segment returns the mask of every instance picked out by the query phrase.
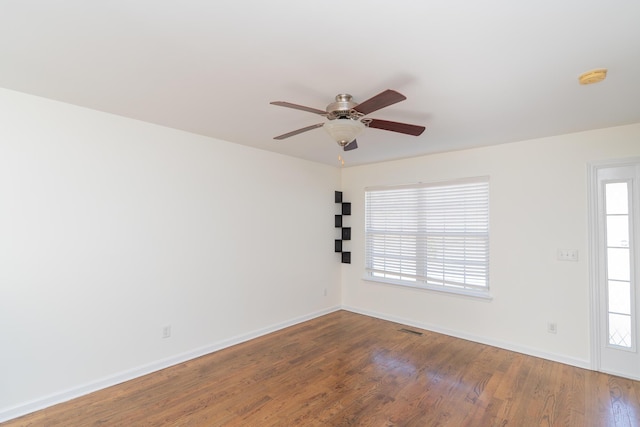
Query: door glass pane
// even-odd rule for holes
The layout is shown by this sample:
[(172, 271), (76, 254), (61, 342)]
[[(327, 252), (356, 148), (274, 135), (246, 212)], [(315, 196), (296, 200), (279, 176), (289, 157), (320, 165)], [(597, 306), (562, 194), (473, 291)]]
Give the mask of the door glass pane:
[(631, 315), (630, 298), (630, 282), (610, 281), (608, 283), (608, 298), (609, 312)]
[(629, 224), (628, 215), (613, 215), (611, 216), (607, 216), (607, 247), (629, 247)]
[(631, 316), (611, 313), (609, 315), (609, 344), (624, 347), (631, 347)]
[(607, 248), (607, 275), (608, 279), (613, 280), (630, 281), (630, 250), (625, 248)]
[(629, 195), (627, 182), (618, 182), (605, 184), (605, 194), (606, 212), (605, 216), (606, 236), (606, 264), (609, 344), (627, 348), (632, 348), (632, 292), (630, 279), (631, 273), (629, 215), (628, 209)]
[(620, 182), (618, 183), (610, 183), (606, 184), (606, 215), (617, 214), (628, 214), (628, 203), (627, 182)]

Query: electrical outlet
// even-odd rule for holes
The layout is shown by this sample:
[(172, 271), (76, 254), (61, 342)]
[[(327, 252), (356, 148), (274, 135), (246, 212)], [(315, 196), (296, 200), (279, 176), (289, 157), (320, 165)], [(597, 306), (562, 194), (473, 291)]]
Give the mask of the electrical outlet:
[(553, 322), (549, 322), (547, 325), (547, 332), (549, 333), (556, 334), (557, 332), (557, 323)]
[(171, 325), (166, 325), (165, 327), (164, 325), (162, 332), (162, 336), (163, 338), (167, 338), (171, 337)]
[(327, 293), (327, 288), (324, 288), (324, 296), (327, 296), (328, 292)]

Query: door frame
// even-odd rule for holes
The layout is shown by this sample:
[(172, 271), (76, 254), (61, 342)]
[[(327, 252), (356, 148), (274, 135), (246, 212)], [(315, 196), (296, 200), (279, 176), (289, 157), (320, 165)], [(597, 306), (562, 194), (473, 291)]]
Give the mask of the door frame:
[(589, 259), (590, 305), (590, 335), (591, 369), (595, 371), (601, 371), (601, 349), (604, 342), (601, 332), (601, 327), (603, 303), (599, 298), (601, 270), (604, 261), (601, 257), (599, 234), (598, 199), (598, 170), (607, 168), (636, 166), (640, 165), (640, 157), (617, 159), (588, 163), (587, 167), (588, 189), (588, 229)]

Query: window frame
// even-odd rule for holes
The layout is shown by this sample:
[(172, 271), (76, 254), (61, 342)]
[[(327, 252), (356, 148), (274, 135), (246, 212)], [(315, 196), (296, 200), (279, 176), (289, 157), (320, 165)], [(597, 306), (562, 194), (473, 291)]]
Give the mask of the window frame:
[[(487, 299), (491, 299), (489, 269), (490, 265), (489, 250), (490, 237), (489, 222), (490, 183), (488, 175), (463, 179), (402, 185), (369, 187), (365, 188), (365, 271), (363, 280), (427, 290)], [(462, 191), (461, 199), (455, 202), (457, 207), (464, 203), (468, 205), (472, 195), (479, 196), (470, 209), (474, 215), (481, 217), (479, 228), (472, 232), (466, 229), (474, 227), (465, 223), (462, 227), (466, 230), (444, 231), (435, 232), (426, 229), (433, 228), (431, 218), (434, 208), (424, 208), (427, 198), (434, 202), (433, 193), (442, 193), (442, 197), (457, 197), (455, 193)], [(371, 218), (370, 205), (370, 197), (375, 193), (389, 192), (406, 193), (411, 198), (415, 191), (416, 201), (415, 206), (405, 210), (401, 216), (416, 217), (417, 220), (409, 220), (409, 228), (418, 227), (407, 233), (392, 227), (375, 230), (369, 222), (374, 221), (380, 222), (380, 218)], [(416, 242), (412, 251), (416, 256), (395, 253), (395, 258), (403, 260), (396, 262), (409, 264), (408, 270), (416, 269), (414, 274), (403, 272), (403, 266), (395, 265), (396, 270), (382, 270), (374, 267), (374, 259), (386, 265), (388, 259), (394, 258), (388, 251), (377, 257), (372, 251), (377, 244), (373, 239), (386, 239), (382, 247), (386, 248), (388, 236), (402, 240), (410, 240), (414, 238)], [(434, 280), (429, 275), (434, 269), (433, 257), (426, 256), (427, 248), (434, 239), (442, 240), (441, 253), (450, 253), (444, 248), (451, 247), (451, 240), (458, 242), (463, 241), (464, 260), (442, 257), (443, 274), (442, 279)], [(467, 242), (481, 242), (482, 249), (476, 249), (475, 255), (480, 255), (480, 265), (467, 258), (467, 245), (474, 246)], [(446, 277), (461, 269), (465, 271), (463, 282), (447, 283)], [(483, 285), (467, 283), (467, 270), (473, 270), (478, 278), (483, 281)], [(395, 245), (391, 244), (391, 250), (411, 248), (411, 243), (402, 242)], [(436, 220), (436, 226), (441, 226)], [(413, 261), (416, 267), (411, 267)], [(469, 192), (463, 189), (470, 188)]]

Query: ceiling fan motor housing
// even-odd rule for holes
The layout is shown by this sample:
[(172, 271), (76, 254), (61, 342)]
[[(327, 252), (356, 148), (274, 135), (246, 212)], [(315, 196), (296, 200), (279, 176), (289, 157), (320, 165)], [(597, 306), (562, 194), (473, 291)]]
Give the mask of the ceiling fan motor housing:
[(352, 101), (352, 96), (349, 94), (338, 94), (335, 98), (335, 102), (330, 104), (326, 107), (327, 115), (327, 119), (332, 120), (342, 118), (347, 118), (351, 119), (356, 120), (362, 116), (361, 114), (357, 113), (354, 109), (358, 104)]

